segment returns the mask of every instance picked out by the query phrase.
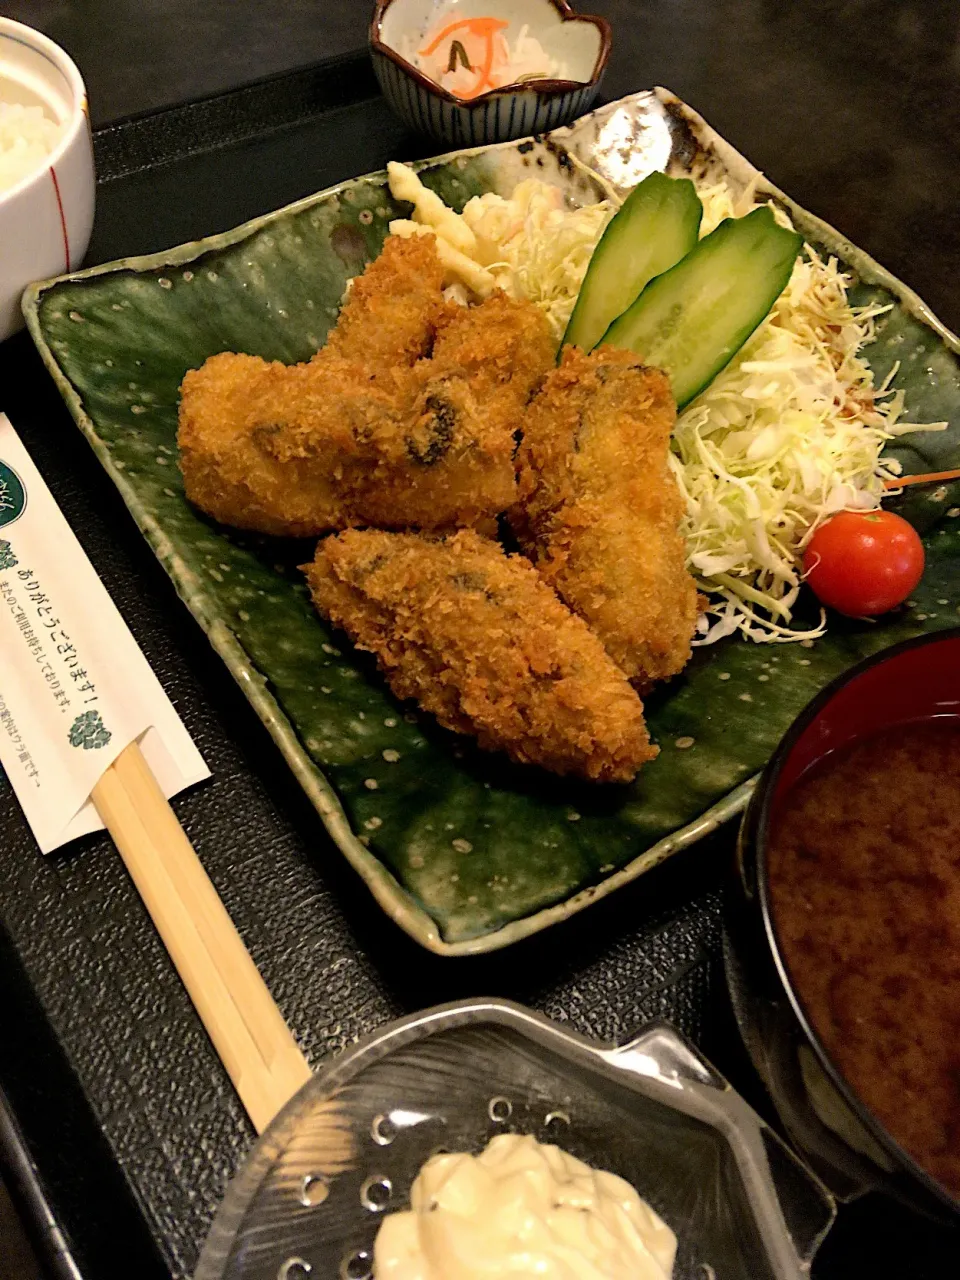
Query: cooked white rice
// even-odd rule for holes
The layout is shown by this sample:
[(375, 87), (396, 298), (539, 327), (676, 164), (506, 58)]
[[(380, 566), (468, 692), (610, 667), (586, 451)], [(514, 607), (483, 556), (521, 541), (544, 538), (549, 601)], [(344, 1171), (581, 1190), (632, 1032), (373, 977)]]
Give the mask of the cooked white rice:
[(45, 115), (41, 107), (0, 102), (0, 191), (12, 187), (34, 171), (43, 167), (47, 157), (55, 147), (61, 134), (61, 127)]

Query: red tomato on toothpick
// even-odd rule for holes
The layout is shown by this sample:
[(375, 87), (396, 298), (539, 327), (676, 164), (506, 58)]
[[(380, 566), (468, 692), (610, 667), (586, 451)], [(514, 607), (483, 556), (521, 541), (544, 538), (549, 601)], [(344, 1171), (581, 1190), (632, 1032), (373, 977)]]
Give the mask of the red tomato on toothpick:
[(829, 519), (816, 530), (804, 553), (803, 562), (805, 580), (822, 602), (847, 616), (862, 617), (885, 613), (903, 602), (920, 582), (924, 568), (924, 548), (916, 531), (905, 519), (891, 512), (880, 509), (866, 512), (841, 512)]

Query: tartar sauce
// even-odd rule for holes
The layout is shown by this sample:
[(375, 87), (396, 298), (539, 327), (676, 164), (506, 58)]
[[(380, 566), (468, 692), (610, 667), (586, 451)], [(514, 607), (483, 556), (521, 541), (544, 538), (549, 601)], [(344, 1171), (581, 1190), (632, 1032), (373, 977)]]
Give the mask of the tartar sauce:
[(493, 1280), (497, 1277), (536, 1276), (540, 1280), (670, 1280), (677, 1245), (674, 1233), (621, 1177), (594, 1169), (555, 1146), (538, 1143), (532, 1136), (503, 1134), (493, 1138), (481, 1155), (447, 1154), (433, 1156), (421, 1169), (411, 1189), (411, 1209), (385, 1217), (375, 1242), (374, 1274), (377, 1280)]

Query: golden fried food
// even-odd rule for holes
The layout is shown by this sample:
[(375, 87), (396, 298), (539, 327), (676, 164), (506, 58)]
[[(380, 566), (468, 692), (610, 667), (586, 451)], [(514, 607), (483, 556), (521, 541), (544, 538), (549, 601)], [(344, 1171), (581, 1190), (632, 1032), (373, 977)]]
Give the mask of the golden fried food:
[(697, 614), (696, 584), (685, 568), (685, 547), (678, 527), (683, 503), (666, 458), (676, 410), (666, 376), (623, 351), (603, 347), (588, 355), (569, 347), (524, 417), (522, 444), (518, 453), (519, 502), (510, 519), (522, 547), (563, 600), (589, 623), (621, 670), (641, 687), (679, 672), (689, 659)]
[(513, 760), (599, 781), (628, 781), (658, 750), (649, 742), (640, 699), (584, 622), (565, 607), (524, 557), (507, 554), (500, 545), (469, 530), (434, 538), (416, 534), (352, 530), (323, 540), (305, 571), (317, 610), (347, 632), (357, 646), (375, 654), (393, 692), (400, 698), (414, 698), (446, 728), (476, 736), (482, 748), (505, 751)]
[(351, 285), (334, 330), (314, 360), (335, 356), (363, 365), (374, 377), (397, 366), (410, 366), (430, 352), (437, 326), (447, 309), (442, 295), (443, 269), (432, 240), (424, 238), (406, 240), (389, 236), (380, 254)]
[(469, 378), (427, 359), (398, 377), (396, 388), (400, 412), (385, 415), (373, 425), (365, 444), (363, 466), (352, 474), (349, 489), (343, 492), (354, 518), (347, 523), (393, 528), (437, 528), (447, 526), (471, 526), (508, 508), (516, 499), (514, 419), (505, 417), (477, 395)]
[(395, 397), (365, 377), (357, 367), (339, 359), (290, 367), (251, 356), (223, 353), (210, 358), (199, 370), (188, 371), (182, 383), (178, 440), (187, 499), (221, 522), (275, 536), (311, 536), (355, 522), (346, 497), (348, 474), (357, 467), (360, 456), (359, 442), (398, 413)]
[(189, 372), (182, 383), (179, 432), (180, 460), (188, 498), (214, 518), (237, 527), (283, 536), (306, 536), (363, 524), (402, 528), (471, 525), (498, 514), (515, 502), (514, 432), (518, 418), (494, 397), (477, 396), (470, 379), (458, 369), (424, 360), (413, 369), (390, 370), (374, 381), (355, 365), (334, 357), (290, 367), (248, 356), (226, 353), (210, 358), (201, 369)]
[[(523, 405), (550, 365), (552, 348), (544, 318), (535, 307), (498, 296), (472, 309), (449, 306), (442, 301), (440, 266), (431, 240), (392, 241), (356, 283), (331, 340), (309, 363), (289, 367), (247, 355), (219, 354), (186, 375), (181, 390), (179, 441), (186, 494), (196, 505), (223, 523), (270, 534), (302, 537), (367, 523), (393, 528), (474, 525), (495, 517), (515, 501), (514, 439)], [(441, 325), (433, 358), (415, 359), (433, 340)]]
[(545, 318), (537, 308), (498, 293), (475, 307), (452, 307), (441, 321), (431, 359), (420, 361), (402, 383), (411, 396), (411, 407), (396, 421), (387, 417), (371, 436), (371, 467), (358, 482), (352, 501), (358, 523), (390, 528), (435, 528), (447, 525), (473, 526), (507, 509), (516, 501), (515, 437), (532, 390), (540, 384), (553, 362), (554, 346)]
[(435, 362), (457, 368), (473, 380), (486, 396), (496, 391), (509, 394), (511, 406), (525, 405), (533, 391), (537, 389), (554, 363), (556, 345), (545, 316), (538, 308), (525, 301), (512, 299), (498, 290), (479, 305), (468, 307), (450, 307), (440, 319), (432, 354)]

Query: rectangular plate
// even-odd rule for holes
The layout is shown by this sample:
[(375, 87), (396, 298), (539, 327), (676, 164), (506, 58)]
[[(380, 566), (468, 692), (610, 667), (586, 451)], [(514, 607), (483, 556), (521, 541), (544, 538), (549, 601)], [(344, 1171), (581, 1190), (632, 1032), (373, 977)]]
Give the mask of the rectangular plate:
[[(380, 173), (344, 183), (226, 233), (150, 256), (128, 259), (32, 286), (23, 301), (30, 332), (65, 401), (173, 582), (280, 747), (331, 834), (388, 914), (424, 946), (441, 954), (468, 954), (501, 947), (566, 917), (638, 876), (744, 808), (755, 778), (794, 716), (823, 685), (861, 658), (899, 640), (958, 623), (960, 587), (960, 484), (909, 492), (899, 507), (924, 532), (929, 567), (910, 607), (871, 624), (832, 618), (828, 635), (810, 645), (759, 646), (732, 639), (698, 652), (684, 674), (647, 698), (648, 724), (662, 752), (629, 787), (602, 787), (560, 779), (483, 752), (392, 698), (372, 663), (314, 614), (297, 566), (312, 557), (312, 545), (237, 534), (204, 518), (185, 501), (176, 448), (178, 387), (185, 371), (224, 349), (292, 362), (309, 358), (333, 324), (345, 285), (380, 250), (390, 218), (401, 214)], [(736, 191), (758, 176), (753, 167), (669, 92), (658, 90), (624, 98), (547, 137), (456, 153), (416, 165), (423, 180), (456, 208), (482, 190), (509, 195), (519, 178), (532, 175), (560, 186), (578, 203), (602, 196), (603, 188), (586, 166), (622, 191), (656, 168), (706, 178), (724, 175)], [(894, 385), (903, 388), (911, 420), (951, 422), (948, 432), (914, 434), (894, 449), (909, 472), (960, 466), (960, 345), (913, 293), (829, 227), (761, 179), (759, 190), (782, 203), (812, 246), (836, 255), (857, 280), (851, 299), (892, 302), (866, 355), (879, 381), (899, 359)]]

